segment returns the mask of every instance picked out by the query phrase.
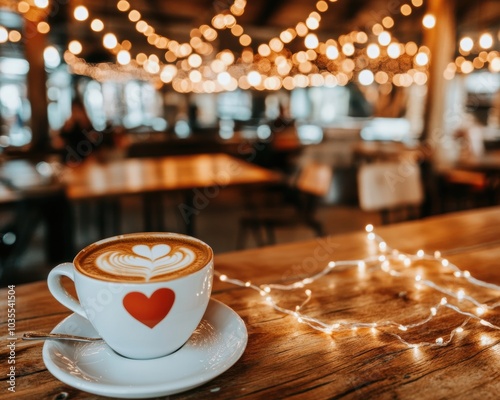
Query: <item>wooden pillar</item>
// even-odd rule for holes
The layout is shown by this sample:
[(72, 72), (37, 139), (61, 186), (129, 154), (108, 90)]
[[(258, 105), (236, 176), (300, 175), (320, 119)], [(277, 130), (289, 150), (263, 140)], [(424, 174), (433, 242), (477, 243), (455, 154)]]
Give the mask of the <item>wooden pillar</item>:
[(46, 36), (37, 32), (37, 25), (40, 20), (37, 16), (28, 15), (25, 19), (25, 57), (29, 64), (29, 71), (27, 77), (27, 96), (31, 106), (31, 117), (32, 141), (30, 148), (30, 152), (37, 153), (48, 149), (50, 144), (49, 137), (48, 118), (47, 114), (46, 77), (43, 54), (46, 44)]
[(427, 12), (433, 14), (436, 18), (436, 24), (434, 28), (430, 29), (426, 29), (424, 36), (424, 43), (430, 50), (431, 55), (430, 59), (429, 72), (428, 91), (426, 100), (424, 128), (422, 140), (434, 149), (438, 148), (442, 143), (447, 127), (447, 120), (454, 117), (447, 114), (446, 108), (447, 82), (443, 77), (443, 73), (447, 65), (453, 58), (456, 45), (456, 24), (454, 12), (455, 0), (428, 0), (428, 8)]

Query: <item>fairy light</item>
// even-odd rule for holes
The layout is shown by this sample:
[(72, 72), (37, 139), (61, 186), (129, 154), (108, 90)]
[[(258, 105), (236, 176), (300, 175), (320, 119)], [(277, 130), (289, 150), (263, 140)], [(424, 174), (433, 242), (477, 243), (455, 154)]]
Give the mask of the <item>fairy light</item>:
[(436, 24), (436, 19), (434, 15), (432, 14), (426, 14), (423, 18), (422, 23), (425, 28), (430, 29), (434, 28)]
[(74, 14), (73, 12), (74, 18), (78, 21), (83, 21), (87, 20), (89, 16), (89, 12), (87, 8), (85, 6), (81, 5), (82, 6), (77, 6), (74, 10)]
[(34, 0), (34, 5), (37, 7), (42, 9), (47, 7), (49, 5), (49, 1), (47, 0)]
[[(338, 267), (342, 269), (356, 267), (362, 274), (363, 280), (366, 272), (381, 271), (397, 278), (407, 278), (412, 276), (412, 266), (414, 260), (423, 260), (433, 262), (438, 266), (442, 267), (442, 274), (453, 277), (460, 281), (464, 280), (476, 287), (500, 292), (500, 286), (476, 279), (466, 270), (462, 270), (450, 261), (442, 257), (441, 252), (435, 252), (431, 255), (420, 249), (414, 254), (408, 254), (392, 248), (390, 252), (383, 252), (357, 260), (343, 260), (329, 261), (323, 270), (297, 281), (286, 284), (267, 284), (255, 285), (250, 282), (230, 278), (216, 271), (215, 275), (222, 281), (257, 291), (263, 297), (266, 304), (276, 311), (292, 316), (298, 323), (307, 325), (311, 328), (329, 335), (346, 330), (356, 331), (360, 329), (369, 329), (374, 334), (382, 332), (390, 335), (403, 344), (417, 351), (423, 347), (440, 347), (447, 346), (452, 342), (455, 335), (463, 333), (465, 325), (475, 322), (485, 328), (496, 330), (500, 330), (500, 326), (483, 317), (500, 307), (500, 301), (493, 304), (485, 304), (473, 297), (465, 293), (464, 289), (455, 290), (451, 287), (443, 286), (433, 281), (424, 278), (420, 272), (414, 273), (413, 278), (420, 286), (428, 288), (442, 295), (438, 303), (428, 307), (428, 315), (410, 322), (400, 323), (392, 320), (380, 321), (350, 321), (342, 320), (330, 322), (309, 315), (303, 312), (304, 307), (313, 299), (312, 289), (306, 288), (303, 293), (305, 297), (301, 303), (291, 308), (282, 307), (276, 297), (285, 292), (300, 289), (320, 280)], [(465, 319), (461, 323), (450, 328), (448, 335), (441, 335), (430, 341), (414, 343), (404, 338), (402, 334), (407, 336), (418, 329), (425, 329), (425, 325), (434, 319), (439, 318), (441, 309), (446, 309)], [(375, 232), (372, 225), (367, 225), (365, 229), (367, 236), (373, 235), (378, 244), (385, 243)], [(467, 311), (470, 303), (474, 306), (474, 312)], [(449, 301), (450, 298), (458, 302), (460, 306)]]
[[(326, 1), (318, 1), (315, 8), (304, 19), (285, 29), (277, 36), (255, 47), (262, 49), (260, 56), (250, 60), (244, 55), (249, 45), (256, 41), (237, 20), (245, 11), (247, 0), (233, 0), (226, 10), (218, 11), (211, 20), (212, 26), (202, 25), (190, 31), (190, 41), (185, 43), (160, 35), (152, 24), (147, 21), (127, 0), (116, 0), (116, 7), (145, 37), (148, 44), (157, 49), (165, 50), (163, 61), (150, 61), (148, 53), (143, 61), (139, 61), (139, 54), (133, 56), (131, 46), (126, 47), (117, 41), (116, 46), (104, 45), (116, 58), (115, 64), (84, 65), (81, 61), (71, 61), (78, 63), (80, 72), (88, 71), (101, 77), (125, 72), (120, 63), (127, 60), (127, 56), (116, 57), (122, 49), (130, 53), (131, 62), (126, 64), (129, 73), (147, 80), (172, 84), (172, 88), (180, 93), (197, 92), (216, 92), (254, 87), (258, 90), (278, 90), (282, 88), (289, 90), (299, 87), (330, 85), (345, 85), (355, 78), (362, 84), (368, 85), (375, 81), (379, 84), (409, 86), (414, 83), (425, 85), (427, 65), (413, 66), (406, 60), (387, 66), (388, 70), (374, 72), (358, 61), (363, 57), (372, 31), (383, 45), (393, 44), (381, 52), (380, 57), (387, 55), (394, 59), (411, 56), (402, 51), (406, 44), (399, 44), (388, 30), (395, 25), (394, 18), (382, 15), (379, 23), (366, 27), (366, 31), (353, 31), (321, 42), (311, 31), (319, 28), (323, 14), (331, 8)], [(236, 61), (233, 68), (211, 74), (207, 72), (216, 50), (215, 44), (211, 44), (218, 36), (217, 30), (229, 30), (243, 47), (240, 56), (227, 49), (219, 52), (229, 52)], [(89, 28), (98, 32), (104, 31), (104, 22), (90, 18), (84, 12), (77, 16), (81, 20), (89, 20)], [(307, 51), (292, 52), (284, 46), (297, 38), (304, 38), (302, 45)], [(202, 65), (189, 67), (185, 59), (195, 52), (202, 57)], [(333, 72), (327, 60), (334, 60), (340, 71)], [(285, 60), (274, 67), (268, 68), (278, 59)], [(300, 54), (307, 54), (306, 59), (298, 62)], [(219, 72), (228, 72), (229, 78), (224, 74), (219, 76)], [(253, 70), (260, 75), (250, 74)], [(144, 75), (141, 70), (149, 73)]]
[(473, 39), (469, 37), (465, 37), (460, 40), (459, 44), (462, 51), (467, 52), (471, 51), (474, 45)]

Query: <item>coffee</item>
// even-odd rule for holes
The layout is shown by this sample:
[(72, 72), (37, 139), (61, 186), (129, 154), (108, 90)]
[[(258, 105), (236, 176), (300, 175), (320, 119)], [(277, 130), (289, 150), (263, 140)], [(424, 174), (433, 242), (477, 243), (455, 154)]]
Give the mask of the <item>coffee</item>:
[[(198, 239), (175, 233), (146, 232), (116, 236), (91, 244), (79, 252), (72, 263), (62, 263), (51, 270), (47, 279), (48, 288), (56, 300), (81, 317), (87, 319), (109, 347), (122, 356), (134, 359), (151, 359), (171, 354), (185, 344), (200, 323), (209, 303), (212, 290), (214, 267), (213, 253), (210, 247)], [(73, 297), (62, 284), (63, 276), (73, 281), (77, 297)]]
[(192, 274), (207, 265), (213, 256), (211, 248), (202, 242), (184, 235), (164, 233), (140, 233), (123, 235), (97, 242), (78, 253), (74, 261), (76, 268), (83, 274), (99, 280), (118, 282), (149, 282), (168, 281)]

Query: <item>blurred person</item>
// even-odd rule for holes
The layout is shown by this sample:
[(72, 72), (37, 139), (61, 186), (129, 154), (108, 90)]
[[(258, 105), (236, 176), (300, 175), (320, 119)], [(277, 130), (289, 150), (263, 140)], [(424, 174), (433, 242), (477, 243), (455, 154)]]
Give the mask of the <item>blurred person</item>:
[(85, 109), (83, 102), (78, 97), (73, 100), (71, 108), (71, 114), (62, 127), (60, 132), (60, 136), (64, 143), (64, 148), (65, 152), (64, 161), (69, 165), (76, 165), (80, 163), (86, 158), (92, 154), (103, 141), (103, 133), (94, 129)]

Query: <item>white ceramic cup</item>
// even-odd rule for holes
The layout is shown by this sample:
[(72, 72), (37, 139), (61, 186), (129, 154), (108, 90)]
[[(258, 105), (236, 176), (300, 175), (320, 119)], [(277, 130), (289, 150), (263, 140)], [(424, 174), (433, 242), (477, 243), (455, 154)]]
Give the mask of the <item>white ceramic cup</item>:
[[(211, 294), (213, 275), (213, 253), (211, 248), (200, 240), (183, 235), (170, 233), (140, 233), (112, 237), (95, 243), (80, 251), (72, 263), (63, 263), (54, 268), (48, 275), (48, 287), (53, 296), (62, 304), (74, 312), (89, 320), (98, 333), (113, 350), (123, 356), (135, 359), (149, 359), (164, 356), (176, 351), (187, 341), (199, 324), (206, 310)], [(154, 235), (161, 238), (168, 246), (169, 240), (179, 238), (193, 242), (208, 253), (207, 262), (196, 271), (185, 275), (169, 277), (168, 273), (163, 275), (160, 281), (131, 282), (118, 276), (115, 281), (100, 279), (82, 272), (75, 266), (88, 251), (92, 251), (93, 246), (111, 246), (118, 241), (134, 236), (147, 237)], [(60, 281), (64, 275), (74, 282), (79, 301), (66, 291)], [(148, 245), (140, 245), (144, 248)]]

